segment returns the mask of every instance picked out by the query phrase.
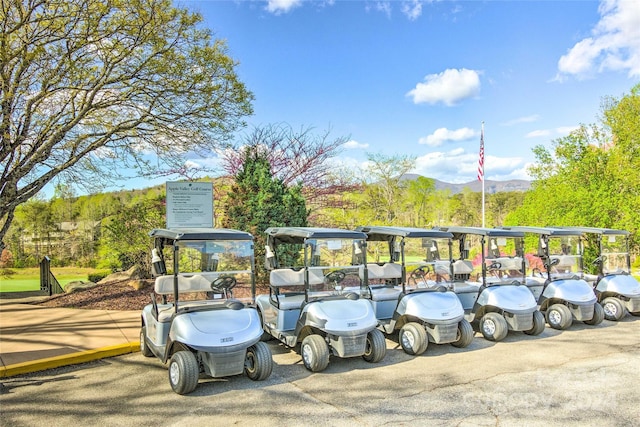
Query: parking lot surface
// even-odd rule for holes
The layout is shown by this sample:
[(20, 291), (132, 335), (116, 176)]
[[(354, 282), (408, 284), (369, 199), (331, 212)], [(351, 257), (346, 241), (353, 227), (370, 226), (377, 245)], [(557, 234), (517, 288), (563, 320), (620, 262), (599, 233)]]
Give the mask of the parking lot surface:
[(603, 426), (631, 426), (639, 423), (640, 381), (640, 319), (628, 316), (618, 323), (606, 321), (593, 328), (576, 321), (568, 331), (558, 331), (548, 328), (540, 335), (534, 337), (511, 331), (503, 342), (491, 343), (477, 334), (471, 346), (461, 349), (446, 345), (431, 345), (423, 355), (414, 357), (405, 354), (395, 340), (387, 339), (387, 357), (379, 364), (369, 364), (360, 358), (344, 359), (332, 358), (326, 371), (314, 374), (305, 369), (298, 354), (273, 341), (269, 343), (275, 364), (272, 376), (263, 382), (253, 382), (244, 375), (222, 379), (202, 379), (194, 392), (186, 396), (175, 395), (168, 383), (166, 367), (157, 360), (137, 353), (36, 373), (1, 379), (0, 408), (2, 426), (60, 426), (83, 425), (119, 426), (200, 426), (223, 425), (258, 426), (339, 426), (424, 425), (447, 426), (546, 426), (550, 425)]

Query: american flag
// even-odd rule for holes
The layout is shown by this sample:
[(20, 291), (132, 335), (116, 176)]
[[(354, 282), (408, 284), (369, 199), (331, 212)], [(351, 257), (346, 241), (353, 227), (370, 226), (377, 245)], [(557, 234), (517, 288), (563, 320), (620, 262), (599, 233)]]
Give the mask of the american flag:
[(479, 157), (478, 168), (478, 174), (477, 176), (479, 181), (483, 181), (484, 179), (484, 134), (483, 136), (484, 131), (482, 128), (481, 132), (480, 145)]

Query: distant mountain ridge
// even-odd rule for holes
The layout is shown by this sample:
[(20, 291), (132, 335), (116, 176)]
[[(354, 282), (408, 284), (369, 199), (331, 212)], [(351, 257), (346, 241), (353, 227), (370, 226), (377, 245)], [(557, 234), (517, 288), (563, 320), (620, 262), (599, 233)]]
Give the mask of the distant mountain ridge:
[[(526, 180), (509, 180), (503, 181), (485, 180), (485, 194), (493, 194), (499, 192), (509, 192), (518, 191), (523, 192), (529, 190), (531, 187), (531, 182)], [(462, 192), (464, 188), (468, 188), (474, 192), (482, 192), (482, 183), (477, 180), (459, 184), (449, 183), (435, 179), (435, 190), (450, 190), (452, 194), (456, 194)], [(409, 180), (414, 180), (423, 175), (415, 174), (405, 174), (402, 179)]]

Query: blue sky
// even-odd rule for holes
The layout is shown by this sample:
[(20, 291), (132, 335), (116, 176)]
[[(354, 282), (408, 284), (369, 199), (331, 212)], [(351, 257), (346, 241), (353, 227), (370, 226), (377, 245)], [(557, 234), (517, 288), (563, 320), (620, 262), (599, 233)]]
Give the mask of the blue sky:
[[(492, 180), (529, 179), (526, 169), (533, 159), (532, 147), (541, 144), (548, 145), (580, 124), (597, 123), (603, 96), (622, 96), (640, 81), (640, 0), (578, 1), (312, 1), (286, 0), (256, 1), (182, 1), (175, 3), (203, 15), (203, 24), (227, 42), (230, 56), (239, 62), (237, 73), (255, 97), (253, 116), (247, 119), (251, 127), (284, 122), (296, 129), (310, 126), (320, 132), (330, 128), (332, 137), (347, 136), (351, 139), (337, 161), (351, 165), (363, 165), (368, 153), (416, 156), (416, 173), (450, 182), (458, 183), (476, 180), (481, 123), (485, 130), (485, 177)], [(215, 166), (216, 159), (192, 158), (193, 164)]]

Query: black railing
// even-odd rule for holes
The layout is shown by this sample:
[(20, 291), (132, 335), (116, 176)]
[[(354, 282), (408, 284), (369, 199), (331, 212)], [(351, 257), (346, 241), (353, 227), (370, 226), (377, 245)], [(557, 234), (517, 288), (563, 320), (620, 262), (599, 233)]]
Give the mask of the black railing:
[(58, 281), (53, 274), (50, 269), (50, 259), (45, 256), (40, 263), (40, 290), (46, 292), (50, 296), (54, 294), (58, 294), (65, 293)]

